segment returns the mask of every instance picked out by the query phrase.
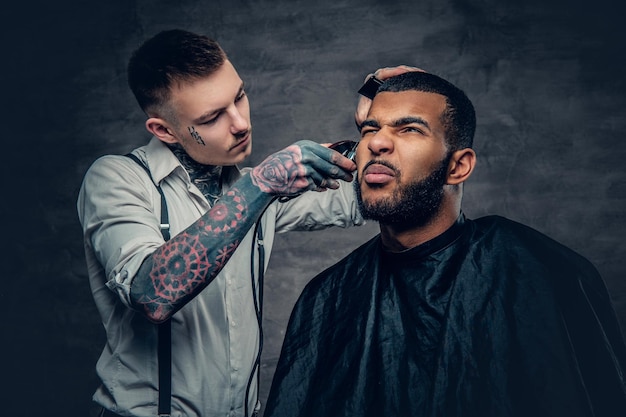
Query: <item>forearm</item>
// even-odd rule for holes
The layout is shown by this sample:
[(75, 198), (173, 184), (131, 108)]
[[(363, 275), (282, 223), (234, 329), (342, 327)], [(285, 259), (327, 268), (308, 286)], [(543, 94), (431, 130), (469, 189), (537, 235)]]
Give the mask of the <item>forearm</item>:
[(218, 202), (214, 207), (188, 228), (160, 247), (145, 260), (134, 278), (130, 292), (131, 302), (152, 321), (158, 322), (166, 320), (203, 290), (223, 268), (248, 232), (275, 196), (295, 196), (309, 190), (321, 190), (340, 187), (336, 179), (351, 181), (355, 164), (337, 152), (310, 141), (301, 141), (271, 155), (249, 173), (241, 178)]
[(251, 228), (274, 197), (270, 194), (262, 191), (252, 183), (249, 175), (245, 175), (224, 195), (220, 201), (193, 224), (164, 244), (149, 256), (142, 264), (132, 283), (130, 294), (133, 304), (152, 321), (159, 322), (166, 320), (202, 291), (220, 272)]

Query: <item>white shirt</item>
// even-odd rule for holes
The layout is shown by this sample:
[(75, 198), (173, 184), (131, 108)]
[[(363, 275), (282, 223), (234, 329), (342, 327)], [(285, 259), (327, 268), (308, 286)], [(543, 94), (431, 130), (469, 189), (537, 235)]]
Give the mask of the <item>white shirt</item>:
[[(97, 364), (97, 371), (102, 383), (94, 395), (95, 401), (115, 413), (140, 417), (157, 416), (157, 349), (156, 326), (130, 308), (130, 285), (144, 259), (164, 243), (160, 230), (160, 195), (144, 170), (128, 157), (108, 155), (100, 158), (91, 166), (84, 178), (77, 205), (80, 220), (84, 230), (85, 250), (91, 289), (107, 335), (107, 342)], [(251, 229), (222, 271), (200, 294), (172, 317), (172, 416), (243, 416), (247, 385), (258, 352), (259, 334), (252, 290), (251, 255), (254, 239)], [(352, 185), (341, 181), (341, 189), (322, 193), (308, 192), (286, 203), (273, 202), (261, 218), (266, 256), (264, 268), (267, 268), (275, 234), (291, 230), (313, 230), (333, 226), (345, 227), (362, 224)], [(155, 182), (160, 184), (166, 197), (172, 236), (187, 228), (211, 207), (171, 151), (154, 137), (149, 144), (133, 152), (148, 164)], [(236, 167), (225, 167), (225, 187), (230, 186), (240, 175)], [(257, 400), (256, 377), (250, 389), (248, 411), (254, 410)], [(254, 244), (254, 279), (258, 281), (258, 251)]]

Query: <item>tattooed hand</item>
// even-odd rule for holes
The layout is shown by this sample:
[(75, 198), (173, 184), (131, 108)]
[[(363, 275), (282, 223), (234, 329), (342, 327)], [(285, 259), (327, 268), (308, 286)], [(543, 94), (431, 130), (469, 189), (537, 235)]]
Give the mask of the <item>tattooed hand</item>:
[(222, 197), (214, 206), (191, 225), (158, 248), (144, 260), (131, 285), (130, 297), (134, 307), (152, 321), (161, 322), (167, 319), (202, 291), (217, 275), (227, 263), (245, 236), (275, 196), (293, 196), (308, 190), (322, 190), (338, 187), (337, 179), (352, 181), (351, 171), (356, 168), (352, 161), (333, 150), (311, 141), (300, 141), (270, 156), (252, 171), (251, 175), (242, 176)]
[(352, 181), (352, 172), (355, 168), (354, 163), (337, 152), (314, 142), (305, 140), (296, 143), (270, 156), (251, 171), (251, 180), (262, 192), (278, 196), (292, 196), (300, 194), (308, 190), (323, 191), (328, 188), (335, 189), (339, 187), (337, 180)]

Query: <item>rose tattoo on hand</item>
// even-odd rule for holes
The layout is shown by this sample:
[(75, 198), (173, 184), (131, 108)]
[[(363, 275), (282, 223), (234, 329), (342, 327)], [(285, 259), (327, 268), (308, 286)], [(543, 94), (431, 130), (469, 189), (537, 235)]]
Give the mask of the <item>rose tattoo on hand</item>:
[(292, 145), (268, 157), (259, 165), (252, 170), (251, 177), (253, 184), (260, 188), (263, 192), (278, 195), (294, 195), (306, 190), (310, 183), (306, 176), (306, 169), (302, 162), (302, 154), (300, 149), (297, 145)]

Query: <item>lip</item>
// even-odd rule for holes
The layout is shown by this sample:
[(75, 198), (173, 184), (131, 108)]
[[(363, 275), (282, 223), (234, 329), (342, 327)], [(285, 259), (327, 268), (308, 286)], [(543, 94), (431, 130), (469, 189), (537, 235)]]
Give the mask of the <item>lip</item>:
[(375, 163), (367, 166), (363, 172), (363, 178), (366, 183), (371, 184), (385, 184), (394, 180), (396, 175), (395, 171), (391, 168), (381, 164)]

